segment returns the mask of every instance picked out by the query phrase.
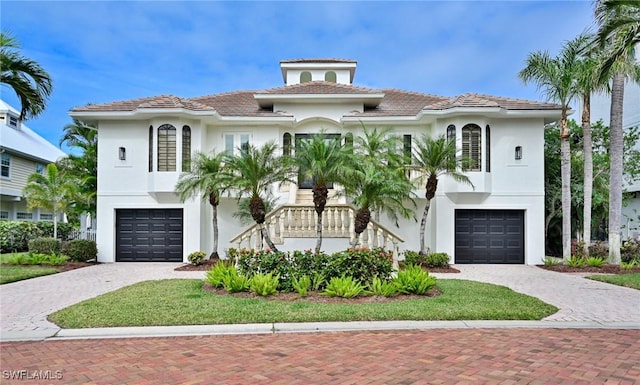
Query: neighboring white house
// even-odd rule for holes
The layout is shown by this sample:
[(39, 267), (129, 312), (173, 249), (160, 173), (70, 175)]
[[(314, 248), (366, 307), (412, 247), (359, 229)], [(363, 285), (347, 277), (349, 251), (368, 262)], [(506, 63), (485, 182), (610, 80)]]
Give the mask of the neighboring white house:
[[(544, 125), (560, 118), (560, 105), (470, 93), (454, 97), (447, 97), (390, 89), (373, 89), (352, 85), (357, 61), (337, 59), (301, 59), (280, 61), (285, 86), (257, 91), (241, 91), (191, 98), (164, 95), (74, 108), (69, 115), (97, 126), (99, 142), (97, 208), (99, 261), (184, 261), (191, 251), (212, 249), (211, 207), (207, 202), (196, 199), (181, 203), (174, 192), (176, 181), (195, 151), (209, 152), (238, 151), (246, 142), (257, 146), (273, 139), (288, 153), (295, 152), (295, 141), (322, 130), (346, 141), (362, 133), (362, 127), (391, 127), (404, 141), (403, 151), (409, 151), (415, 139), (424, 134), (434, 137), (444, 135), (455, 141), (464, 154), (476, 160), (477, 167), (465, 171), (476, 189), (442, 177), (429, 215), (427, 238), (429, 250), (449, 253), (455, 263), (540, 263), (544, 257)], [(274, 242), (282, 250), (313, 248), (315, 244), (315, 220), (309, 185), (273, 186), (272, 193), (281, 205), (266, 217)], [(383, 214), (379, 222), (373, 221), (361, 240), (365, 244), (418, 250), (419, 223), (413, 220), (402, 221), (398, 229)], [(348, 196), (331, 198), (326, 211), (323, 249), (329, 252), (348, 248), (353, 211), (348, 204)], [(260, 247), (260, 240), (255, 229), (242, 226), (232, 215), (237, 210), (237, 201), (233, 197), (223, 199), (219, 211), (221, 254), (225, 248), (243, 246)], [(420, 218), (425, 202), (422, 187), (415, 190), (419, 197), (416, 217)]]
[(53, 214), (39, 209), (31, 211), (27, 209), (27, 204), (21, 192), (26, 185), (28, 177), (35, 172), (44, 173), (46, 165), (55, 161), (66, 154), (32, 130), (19, 120), (19, 112), (0, 99), (0, 155), (1, 159), (0, 178), (0, 220), (53, 220)]
[[(626, 200), (623, 205), (622, 230), (622, 235), (623, 239), (633, 238), (640, 239), (640, 180), (637, 180), (632, 183), (625, 183), (625, 191), (631, 193), (631, 198)], [(625, 84), (625, 89), (623, 101), (623, 129), (627, 130), (632, 127), (640, 127), (640, 84), (629, 80)], [(610, 115), (611, 99), (609, 94), (603, 93), (594, 93), (591, 97), (591, 121), (596, 122), (602, 119), (605, 125), (610, 125)], [(576, 103), (576, 120), (582, 115), (582, 107), (581, 103)], [(640, 65), (640, 44), (634, 52), (636, 61)], [(636, 143), (636, 148), (640, 151), (640, 143)]]

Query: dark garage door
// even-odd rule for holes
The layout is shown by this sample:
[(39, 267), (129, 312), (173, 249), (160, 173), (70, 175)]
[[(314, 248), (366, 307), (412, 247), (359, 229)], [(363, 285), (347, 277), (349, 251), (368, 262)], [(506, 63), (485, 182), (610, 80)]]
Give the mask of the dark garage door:
[(183, 213), (182, 209), (117, 209), (116, 214), (116, 262), (140, 262), (149, 261), (172, 262), (183, 262)]
[(524, 211), (520, 210), (455, 210), (455, 264), (524, 264)]

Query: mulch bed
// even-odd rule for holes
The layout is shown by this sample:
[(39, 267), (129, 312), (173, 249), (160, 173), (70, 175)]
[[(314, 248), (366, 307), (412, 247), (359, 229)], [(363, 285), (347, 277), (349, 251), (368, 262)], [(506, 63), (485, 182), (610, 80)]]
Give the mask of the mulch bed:
[(621, 269), (619, 265), (606, 264), (599, 267), (593, 267), (589, 266), (581, 267), (573, 267), (566, 265), (560, 264), (558, 265), (549, 266), (547, 265), (536, 265), (539, 267), (547, 270), (565, 273), (589, 273), (612, 274), (623, 274), (640, 273), (640, 266), (635, 266), (634, 268), (626, 270), (625, 269)]
[(216, 288), (206, 283), (202, 286), (204, 290), (218, 295), (225, 295), (240, 298), (244, 298), (293, 302), (301, 301), (317, 303), (346, 303), (350, 304), (367, 303), (380, 303), (409, 300), (412, 299), (421, 299), (438, 296), (442, 293), (435, 287), (430, 288), (425, 295), (398, 295), (393, 297), (373, 296), (359, 296), (355, 298), (350, 298), (332, 297), (315, 292), (308, 292), (307, 297), (301, 297), (295, 292), (282, 292), (269, 296), (260, 296), (252, 292), (229, 293), (224, 288)]
[[(210, 260), (205, 260), (199, 265), (186, 264), (178, 267), (173, 270), (177, 271), (209, 271), (214, 265), (218, 263), (219, 259), (208, 259)], [(424, 268), (432, 273), (460, 273), (460, 270), (450, 266), (446, 268)]]

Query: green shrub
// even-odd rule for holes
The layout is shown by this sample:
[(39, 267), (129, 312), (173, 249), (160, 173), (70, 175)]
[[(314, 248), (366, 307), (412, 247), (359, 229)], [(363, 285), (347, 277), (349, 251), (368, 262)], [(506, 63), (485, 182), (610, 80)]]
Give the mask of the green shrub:
[(26, 255), (24, 254), (14, 256), (8, 259), (7, 263), (13, 265), (42, 265), (59, 266), (67, 263), (68, 257), (64, 255), (54, 255), (38, 253), (31, 253)]
[(60, 254), (61, 252), (62, 244), (60, 240), (52, 238), (43, 238), (31, 239), (28, 244), (29, 246), (29, 252), (33, 253), (46, 254)]
[(296, 291), (301, 297), (306, 297), (310, 288), (311, 288), (311, 280), (308, 275), (304, 275), (298, 279), (295, 275), (292, 279), (292, 283), (293, 287)]
[(276, 276), (274, 277), (271, 272), (266, 274), (262, 273), (258, 273), (252, 277), (249, 281), (249, 286), (251, 290), (258, 295), (263, 296), (268, 296), (276, 293), (279, 281), (279, 277)]
[(440, 253), (433, 253), (426, 255), (426, 266), (433, 268), (445, 268), (449, 266), (450, 256), (446, 253), (442, 252)]
[(594, 257), (603, 258), (605, 261), (608, 257), (608, 246), (606, 242), (597, 241), (599, 242), (597, 242), (592, 243), (589, 247), (589, 255), (590, 257)]
[(561, 260), (557, 258), (546, 256), (543, 262), (545, 266), (556, 266), (560, 264), (561, 262)]
[(585, 258), (581, 256), (575, 256), (576, 255), (573, 256), (567, 260), (567, 265), (571, 267), (579, 268), (584, 266), (586, 262)]
[(600, 257), (590, 257), (586, 259), (586, 265), (590, 266), (591, 267), (598, 267), (602, 266), (605, 262), (605, 259)]
[(293, 289), (291, 278), (295, 272), (288, 253), (282, 252), (273, 252), (269, 250), (254, 251), (252, 250), (243, 249), (236, 252), (239, 254), (238, 267), (239, 273), (247, 277), (251, 277), (259, 273), (271, 273), (279, 278), (279, 282), (278, 289), (282, 291), (292, 291)]
[(634, 267), (639, 264), (634, 260), (633, 260), (629, 262), (621, 262), (620, 267), (623, 270), (630, 270), (634, 268)]
[(422, 295), (426, 293), (428, 289), (436, 284), (436, 278), (431, 276), (419, 266), (415, 265), (409, 265), (403, 270), (398, 271), (398, 276), (394, 279), (394, 283), (398, 289), (399, 292), (405, 294), (415, 294)]
[(188, 261), (193, 265), (200, 265), (206, 256), (206, 253), (202, 251), (197, 251), (190, 253), (188, 256)]
[(233, 269), (234, 270), (230, 270), (230, 274), (226, 275), (223, 279), (223, 285), (226, 291), (230, 293), (233, 293), (247, 291), (249, 288), (249, 278), (246, 277), (237, 273), (237, 270)]
[(404, 263), (407, 265), (422, 265), (426, 264), (426, 255), (422, 255), (415, 251), (410, 250), (406, 250), (404, 253)]
[(237, 275), (237, 272), (232, 262), (228, 261), (220, 261), (215, 265), (208, 271), (206, 275), (205, 282), (217, 288), (220, 288), (224, 286), (224, 281), (225, 277), (235, 274)]
[(630, 262), (634, 261), (640, 265), (640, 241), (633, 240), (629, 240), (624, 242), (621, 248), (621, 260), (624, 262)]
[(390, 279), (393, 269), (391, 252), (380, 248), (371, 249), (365, 248), (355, 248), (340, 252), (337, 252), (331, 255), (323, 273), (327, 280), (344, 276), (350, 277), (358, 281), (363, 284), (369, 284), (375, 276), (385, 280)]
[(340, 277), (333, 277), (329, 282), (323, 293), (324, 294), (332, 297), (353, 298), (365, 293), (366, 293), (365, 287), (357, 280), (352, 277), (346, 276), (344, 274)]
[(371, 292), (375, 295), (387, 297), (391, 297), (397, 295), (398, 289), (396, 285), (391, 281), (391, 282), (383, 280), (375, 276), (371, 285)]
[[(53, 223), (46, 221), (39, 222), (27, 221), (0, 221), (0, 252), (4, 253), (13, 252), (22, 252), (28, 250), (28, 242), (33, 239), (43, 237), (53, 237)], [(73, 229), (73, 225), (66, 223), (58, 223), (58, 238), (62, 240), (66, 240)]]
[(63, 242), (62, 247), (62, 254), (67, 255), (73, 261), (81, 262), (85, 262), (97, 258), (97, 249), (96, 242), (90, 240), (78, 239)]

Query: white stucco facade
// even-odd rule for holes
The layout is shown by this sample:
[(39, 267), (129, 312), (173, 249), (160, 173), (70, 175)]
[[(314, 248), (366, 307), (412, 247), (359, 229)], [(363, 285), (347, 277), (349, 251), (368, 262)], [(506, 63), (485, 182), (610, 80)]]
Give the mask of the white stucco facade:
[[(434, 137), (447, 134), (447, 127), (455, 125), (457, 145), (462, 146), (462, 128), (469, 124), (480, 126), (481, 171), (465, 172), (476, 188), (459, 184), (445, 177), (441, 178), (428, 218), (426, 243), (431, 251), (446, 252), (456, 261), (456, 210), (509, 210), (521, 213), (524, 219), (524, 264), (538, 264), (544, 259), (544, 124), (559, 118), (559, 107), (551, 104), (472, 94), (451, 98), (393, 90), (372, 90), (352, 86), (355, 61), (324, 61), (282, 61), (284, 87), (247, 94), (241, 92), (211, 97), (184, 99), (163, 96), (118, 104), (92, 105), (73, 109), (70, 115), (97, 125), (99, 142), (97, 208), (99, 262), (117, 262), (118, 225), (115, 212), (125, 209), (181, 209), (183, 214), (182, 241), (183, 261), (190, 252), (201, 250), (210, 252), (212, 248), (212, 212), (209, 203), (195, 198), (182, 203), (173, 191), (180, 174), (182, 159), (196, 152), (224, 152), (231, 136), (235, 147), (245, 140), (256, 147), (273, 139), (282, 148), (284, 135), (308, 134), (320, 132), (359, 136), (363, 127), (391, 127), (396, 135), (409, 135), (415, 140), (422, 135)], [(399, 247), (404, 250), (419, 250), (419, 221), (426, 201), (423, 188), (417, 190), (416, 220), (402, 220), (398, 227), (382, 214), (379, 222), (405, 240)], [(227, 248), (237, 246), (228, 241), (245, 229), (233, 215), (237, 208), (236, 198), (224, 196), (218, 210), (220, 254)], [(175, 155), (176, 171), (158, 171), (158, 127), (168, 124), (176, 128)], [(296, 203), (298, 187), (294, 186), (273, 186), (272, 191), (279, 204)], [(287, 239), (279, 248), (284, 250), (313, 248), (315, 238)], [(323, 249), (329, 253), (348, 247), (349, 238), (324, 238)], [(190, 154), (183, 154), (183, 137), (180, 130), (186, 126), (190, 129)], [(335, 81), (326, 82), (322, 71), (335, 71)], [(311, 82), (300, 81), (303, 71), (311, 72)], [(515, 159), (516, 146), (520, 149), (521, 159)], [(349, 197), (342, 197), (337, 201), (348, 202)], [(122, 147), (126, 156), (122, 159)]]

